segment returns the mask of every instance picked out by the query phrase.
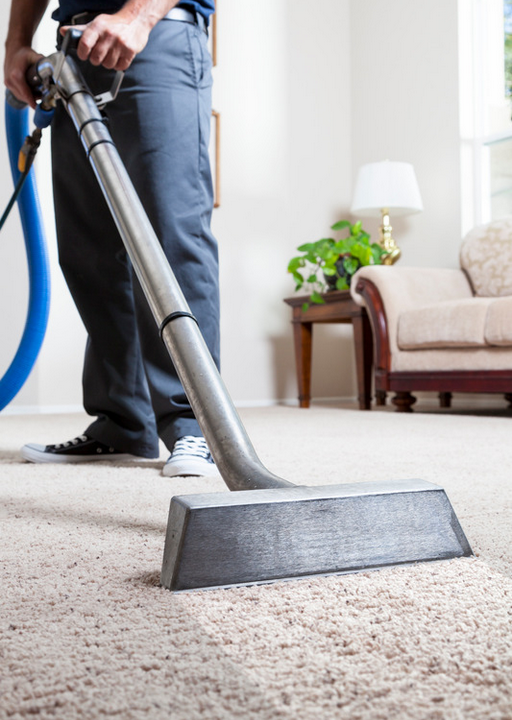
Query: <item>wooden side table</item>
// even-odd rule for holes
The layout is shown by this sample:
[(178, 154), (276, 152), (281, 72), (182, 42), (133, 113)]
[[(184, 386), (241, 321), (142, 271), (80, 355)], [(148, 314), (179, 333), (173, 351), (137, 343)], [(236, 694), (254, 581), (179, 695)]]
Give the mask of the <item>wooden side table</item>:
[(306, 408), (310, 406), (312, 343), (313, 323), (352, 323), (354, 334), (359, 408), (369, 410), (371, 407), (371, 393), (373, 350), (373, 341), (370, 323), (365, 309), (355, 303), (348, 290), (327, 292), (323, 296), (326, 304), (311, 304), (304, 313), (301, 306), (308, 300), (308, 296), (298, 296), (287, 298), (283, 301), (292, 307), (292, 322), (293, 326), (297, 375), (300, 407)]

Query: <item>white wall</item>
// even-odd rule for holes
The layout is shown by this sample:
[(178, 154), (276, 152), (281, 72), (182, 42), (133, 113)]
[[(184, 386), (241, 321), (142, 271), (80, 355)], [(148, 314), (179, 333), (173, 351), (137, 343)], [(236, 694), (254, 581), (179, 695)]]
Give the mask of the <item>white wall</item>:
[[(297, 396), (289, 309), (282, 299), (293, 294), (293, 282), (286, 272), (286, 264), (299, 244), (325, 236), (333, 222), (348, 215), (355, 176), (360, 163), (388, 158), (414, 163), (426, 208), (423, 214), (394, 221), (395, 236), (402, 248), (404, 264), (455, 266), (460, 238), (460, 223), (456, 0), (315, 0), (220, 0), (218, 24), (218, 65), (215, 72), (214, 106), (222, 113), (222, 206), (214, 213), (214, 229), (220, 244), (223, 376), (236, 403), (264, 403)], [(39, 166), (52, 250), (54, 297), (49, 332), (35, 372), (12, 406), (71, 406), (80, 404), (80, 379), (84, 335), (56, 265), (48, 183), (48, 155), (42, 150)], [(26, 305), (26, 273), (18, 221), (13, 219), (0, 240), (0, 309), (1, 313), (0, 374), (9, 363), (21, 333)], [(314, 397), (355, 396), (352, 332), (349, 326), (316, 326), (315, 330), (313, 390)], [(11, 188), (3, 146), (0, 194), (7, 201)], [(7, 7), (0, 7), (0, 18), (7, 27)], [(377, 224), (368, 223), (369, 230), (376, 235)], [(46, 39), (53, 42), (53, 27)]]
[[(344, 0), (317, 0), (314, 8), (305, 0), (221, 0), (218, 22), (218, 64), (215, 70), (214, 106), (222, 113), (222, 206), (214, 212), (214, 230), (220, 243), (222, 303), (222, 357), (224, 378), (236, 402), (251, 403), (297, 396), (289, 308), (282, 299), (294, 293), (294, 283), (285, 270), (298, 245), (322, 237), (350, 204), (349, 3)], [(343, 342), (344, 329), (338, 326), (334, 344), (336, 351), (315, 357), (314, 393), (318, 395), (340, 395), (343, 381), (342, 359), (345, 354), (350, 369), (353, 351), (350, 338)], [(315, 328), (317, 351), (330, 329)], [(351, 372), (346, 383), (345, 394), (353, 394)]]
[[(354, 180), (360, 164), (387, 159), (410, 162), (414, 165), (423, 201), (424, 213), (391, 220), (395, 238), (402, 250), (401, 264), (456, 267), (461, 239), (459, 100), (458, 81), (458, 27), (457, 0), (351, 0), (352, 70), (352, 169)], [(378, 221), (365, 221), (365, 225), (377, 236)]]

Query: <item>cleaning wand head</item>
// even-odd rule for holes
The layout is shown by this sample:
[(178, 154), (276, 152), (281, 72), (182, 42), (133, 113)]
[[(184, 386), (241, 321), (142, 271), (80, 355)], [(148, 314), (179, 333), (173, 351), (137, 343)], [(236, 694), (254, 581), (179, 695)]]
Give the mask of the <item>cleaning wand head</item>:
[(238, 492), (202, 494), (174, 497), (171, 502), (161, 578), (162, 585), (174, 591), (259, 583), (282, 579), (360, 571), (401, 564), (445, 559), (472, 555), (471, 549), (444, 490), (439, 486), (420, 480), (410, 480), (309, 487), (299, 486)]

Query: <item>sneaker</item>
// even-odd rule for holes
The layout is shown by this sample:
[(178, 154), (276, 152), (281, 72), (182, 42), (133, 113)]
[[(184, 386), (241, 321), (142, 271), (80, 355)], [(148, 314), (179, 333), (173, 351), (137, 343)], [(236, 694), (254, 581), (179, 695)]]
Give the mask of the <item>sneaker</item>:
[(186, 436), (177, 440), (170, 456), (163, 468), (162, 473), (165, 477), (188, 476), (214, 476), (219, 474), (206, 442), (202, 437)]
[(33, 444), (24, 445), (21, 450), (21, 455), (24, 460), (36, 463), (73, 463), (97, 461), (114, 461), (136, 459), (134, 455), (120, 452), (111, 447), (91, 438), (85, 434), (65, 443), (45, 446)]

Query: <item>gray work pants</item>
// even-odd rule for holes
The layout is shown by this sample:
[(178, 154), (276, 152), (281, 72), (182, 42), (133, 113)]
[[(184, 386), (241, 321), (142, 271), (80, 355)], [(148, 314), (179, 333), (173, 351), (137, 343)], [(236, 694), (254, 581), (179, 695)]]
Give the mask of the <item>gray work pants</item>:
[[(170, 450), (178, 437), (201, 433), (133, 271), (123, 245), (76, 132), (64, 108), (58, 108), (52, 127), (52, 155), (55, 208), (60, 264), (88, 334), (83, 376), (84, 410), (97, 418), (85, 431), (89, 436), (123, 451), (146, 457), (157, 457), (159, 436)], [(111, 134), (215, 361), (219, 365), (219, 316), (217, 244), (211, 233), (212, 188), (208, 152), (211, 105), (211, 61), (204, 32), (195, 24), (164, 19), (151, 32), (149, 43), (128, 69), (118, 99), (105, 107)], [(110, 88), (113, 72), (84, 63), (78, 63), (94, 94)]]

